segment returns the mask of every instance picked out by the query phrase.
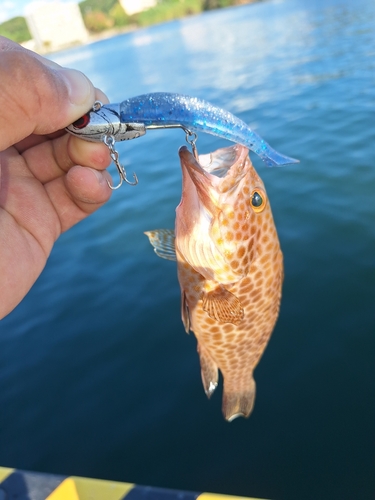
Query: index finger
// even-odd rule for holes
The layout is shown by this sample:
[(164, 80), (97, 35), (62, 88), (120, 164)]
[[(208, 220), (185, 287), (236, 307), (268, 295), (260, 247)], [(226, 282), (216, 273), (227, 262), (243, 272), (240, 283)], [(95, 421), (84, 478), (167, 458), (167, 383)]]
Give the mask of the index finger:
[(0, 36), (0, 128), (3, 132), (0, 137), (0, 151), (19, 142), (32, 134), (50, 134), (64, 128), (87, 112), (95, 101), (95, 88), (88, 78), (82, 73), (76, 70), (63, 68)]

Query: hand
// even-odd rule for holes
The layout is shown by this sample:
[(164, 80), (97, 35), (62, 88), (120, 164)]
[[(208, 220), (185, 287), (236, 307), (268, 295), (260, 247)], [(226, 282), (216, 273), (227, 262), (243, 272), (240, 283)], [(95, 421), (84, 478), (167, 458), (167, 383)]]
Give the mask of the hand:
[(107, 184), (110, 175), (104, 170), (111, 163), (106, 145), (87, 142), (65, 133), (63, 129), (89, 110), (96, 99), (108, 102), (105, 95), (93, 87), (92, 83), (80, 72), (64, 68), (0, 36), (0, 253), (0, 319), (9, 313), (25, 296), (42, 271), (56, 239), (65, 231), (97, 209), (110, 198), (111, 192)]

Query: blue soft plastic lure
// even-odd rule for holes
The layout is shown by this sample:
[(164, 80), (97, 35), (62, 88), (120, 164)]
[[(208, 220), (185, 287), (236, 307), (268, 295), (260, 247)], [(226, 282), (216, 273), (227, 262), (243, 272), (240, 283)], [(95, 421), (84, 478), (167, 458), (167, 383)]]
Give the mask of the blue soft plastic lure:
[(121, 103), (104, 105), (93, 110), (83, 117), (67, 127), (67, 131), (84, 139), (95, 141), (103, 140), (103, 136), (111, 135), (117, 140), (124, 140), (131, 139), (144, 135), (147, 129), (181, 127), (188, 131), (208, 133), (242, 145), (248, 148), (258, 155), (268, 166), (275, 166), (299, 162), (296, 159), (283, 155), (275, 150), (244, 122), (232, 114), (206, 101), (193, 97), (173, 93), (157, 92), (138, 96), (125, 100)]

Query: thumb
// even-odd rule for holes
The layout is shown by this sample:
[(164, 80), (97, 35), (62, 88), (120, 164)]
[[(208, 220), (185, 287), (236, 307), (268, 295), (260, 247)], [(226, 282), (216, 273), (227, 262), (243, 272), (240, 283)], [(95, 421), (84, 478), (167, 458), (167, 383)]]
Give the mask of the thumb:
[(18, 142), (31, 134), (48, 134), (64, 128), (87, 112), (95, 101), (95, 89), (89, 79), (82, 73), (76, 70), (63, 68), (26, 49), (0, 36), (0, 129), (2, 133), (0, 137), (0, 151)]

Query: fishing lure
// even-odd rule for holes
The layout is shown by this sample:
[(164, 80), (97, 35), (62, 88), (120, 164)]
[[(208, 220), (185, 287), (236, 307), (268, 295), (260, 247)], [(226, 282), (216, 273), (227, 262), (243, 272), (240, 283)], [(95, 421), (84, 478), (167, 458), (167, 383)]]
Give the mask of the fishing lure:
[(186, 133), (196, 157), (197, 153), (195, 149), (196, 132), (204, 132), (243, 145), (254, 152), (269, 166), (276, 166), (299, 162), (296, 159), (286, 156), (276, 151), (244, 122), (233, 114), (218, 107), (206, 101), (193, 97), (173, 93), (157, 92), (138, 96), (125, 100), (121, 103), (103, 105), (99, 102), (95, 103), (91, 111), (66, 128), (68, 132), (83, 139), (96, 142), (104, 141), (109, 148), (120, 175), (120, 186), (123, 180), (129, 183), (124, 169), (118, 161), (118, 154), (114, 148), (115, 141), (121, 141), (137, 138), (145, 134), (147, 129), (174, 128), (182, 128)]

